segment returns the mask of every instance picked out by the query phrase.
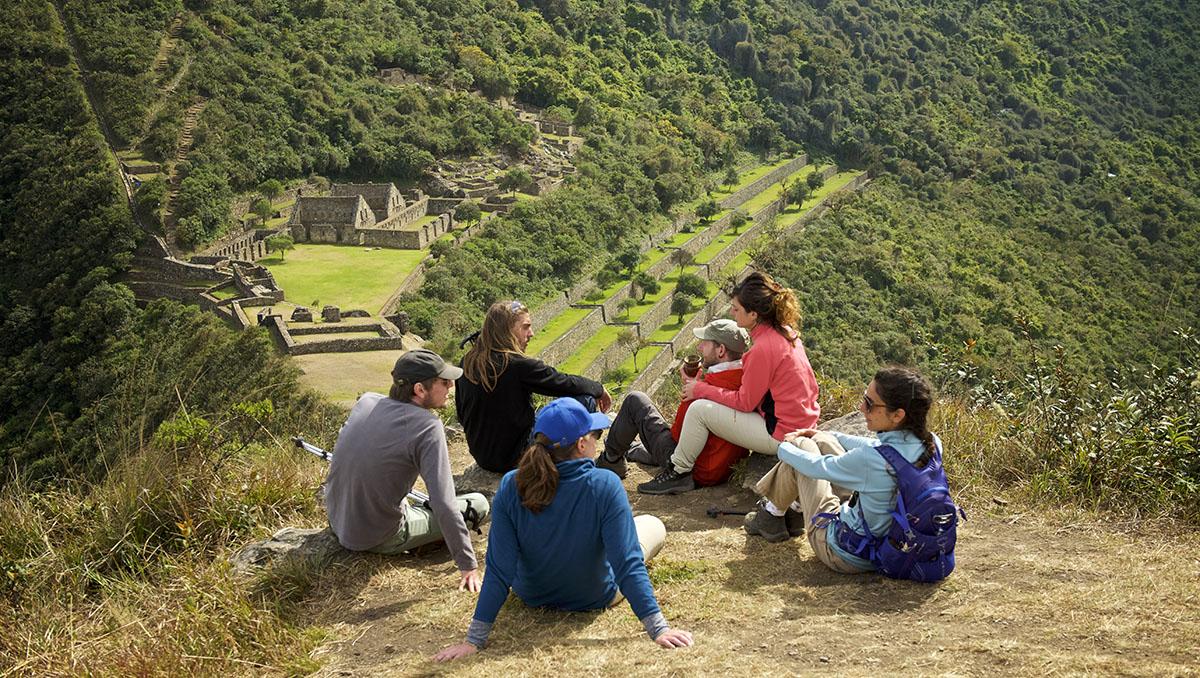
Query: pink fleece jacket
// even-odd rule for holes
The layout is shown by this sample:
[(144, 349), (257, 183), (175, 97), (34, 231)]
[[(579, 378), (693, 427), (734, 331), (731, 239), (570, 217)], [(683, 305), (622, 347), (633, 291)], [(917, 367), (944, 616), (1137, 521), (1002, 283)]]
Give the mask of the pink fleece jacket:
[(818, 385), (801, 340), (797, 338), (794, 346), (772, 326), (759, 323), (751, 332), (752, 346), (743, 357), (743, 376), (740, 388), (736, 391), (722, 389), (700, 381), (694, 385), (694, 399), (706, 399), (743, 412), (755, 411), (762, 414), (762, 401), (769, 390), (774, 402), (774, 414), (778, 421), (772, 436), (781, 441), (786, 433), (803, 428), (814, 428), (819, 420)]

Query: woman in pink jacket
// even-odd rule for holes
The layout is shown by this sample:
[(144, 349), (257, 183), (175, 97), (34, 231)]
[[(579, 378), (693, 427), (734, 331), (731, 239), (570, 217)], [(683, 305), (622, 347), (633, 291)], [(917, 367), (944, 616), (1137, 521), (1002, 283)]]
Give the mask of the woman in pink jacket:
[(639, 492), (649, 494), (674, 494), (695, 489), (691, 470), (710, 433), (741, 447), (775, 456), (785, 433), (799, 429), (815, 428), (820, 414), (817, 382), (796, 328), (799, 321), (799, 308), (794, 292), (781, 286), (765, 273), (753, 272), (733, 289), (730, 314), (737, 324), (750, 332), (752, 346), (743, 357), (743, 376), (741, 386), (737, 391), (719, 389), (681, 372), (684, 399), (696, 399), (687, 411), (678, 443), (669, 465), (654, 479), (637, 487)]

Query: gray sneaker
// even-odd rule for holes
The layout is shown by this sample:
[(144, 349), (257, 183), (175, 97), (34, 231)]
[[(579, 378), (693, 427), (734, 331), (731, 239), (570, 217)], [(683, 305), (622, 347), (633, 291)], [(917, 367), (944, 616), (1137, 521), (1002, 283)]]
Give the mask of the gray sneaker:
[(669, 465), (651, 481), (638, 485), (638, 493), (657, 495), (668, 494), (677, 494), (695, 489), (695, 484), (690, 471), (682, 473), (677, 472), (673, 465)]
[(776, 543), (785, 541), (794, 536), (789, 533), (784, 516), (775, 516), (761, 506), (759, 510), (748, 515), (745, 520), (743, 526), (746, 532), (751, 535), (761, 536), (768, 542)]
[(619, 458), (615, 461), (608, 459), (607, 453), (602, 450), (595, 460), (595, 465), (599, 468), (608, 470), (612, 472), (622, 479), (626, 478), (627, 472), (627, 465), (624, 458)]
[(799, 537), (804, 535), (806, 530), (806, 523), (804, 514), (789, 507), (785, 513), (784, 519), (788, 533), (792, 537)]

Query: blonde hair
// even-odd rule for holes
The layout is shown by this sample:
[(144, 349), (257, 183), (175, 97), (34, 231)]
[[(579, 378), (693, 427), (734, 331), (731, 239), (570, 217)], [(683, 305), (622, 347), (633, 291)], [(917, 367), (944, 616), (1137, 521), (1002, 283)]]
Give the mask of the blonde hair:
[[(470, 382), (480, 385), (489, 392), (495, 389), (499, 376), (507, 368), (510, 354), (523, 355), (513, 330), (521, 315), (529, 312), (527, 307), (518, 300), (496, 302), (490, 306), (485, 316), (482, 328), (462, 360), (462, 366), (465, 376)], [(500, 360), (492, 360), (496, 356)]]

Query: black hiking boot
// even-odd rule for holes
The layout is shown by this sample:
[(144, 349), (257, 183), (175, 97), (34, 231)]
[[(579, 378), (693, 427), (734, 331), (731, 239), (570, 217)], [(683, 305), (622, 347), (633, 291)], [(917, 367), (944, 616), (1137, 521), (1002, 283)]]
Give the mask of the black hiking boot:
[(806, 523), (804, 514), (789, 507), (785, 513), (784, 519), (788, 533), (792, 537), (799, 537), (805, 535)]
[(641, 443), (633, 443), (625, 455), (626, 460), (636, 463), (650, 465), (657, 465), (650, 453)]
[(623, 480), (627, 474), (627, 465), (625, 459), (620, 456), (616, 461), (609, 459), (607, 451), (601, 451), (595, 461), (595, 465), (599, 468), (609, 470)]
[(761, 536), (767, 541), (773, 543), (783, 542), (792, 537), (788, 529), (784, 516), (776, 516), (767, 511), (765, 507), (760, 506), (759, 510), (746, 516), (743, 526), (746, 532), (751, 535)]
[(673, 465), (669, 465), (651, 481), (638, 485), (638, 492), (652, 495), (677, 494), (695, 489), (695, 484), (690, 471), (682, 473), (677, 472)]

